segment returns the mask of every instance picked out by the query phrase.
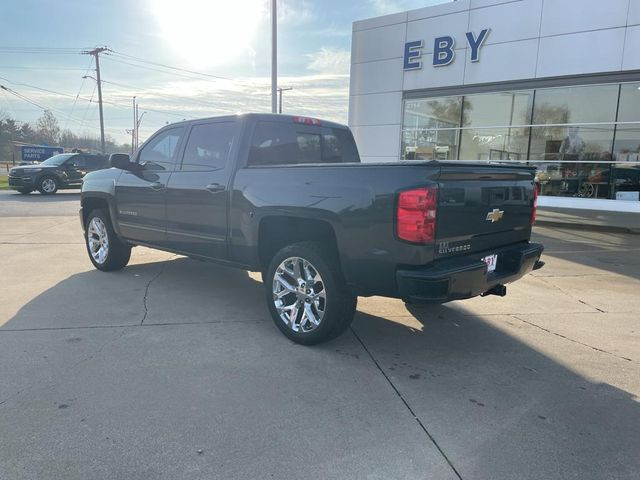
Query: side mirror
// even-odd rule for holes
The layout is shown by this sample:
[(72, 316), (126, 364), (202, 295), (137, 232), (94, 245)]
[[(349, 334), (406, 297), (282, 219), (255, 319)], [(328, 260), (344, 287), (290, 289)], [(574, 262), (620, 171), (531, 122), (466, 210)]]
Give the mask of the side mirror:
[(135, 164), (131, 162), (129, 154), (115, 153), (117, 154), (111, 154), (109, 158), (109, 162), (110, 166), (121, 169), (131, 171), (135, 168)]

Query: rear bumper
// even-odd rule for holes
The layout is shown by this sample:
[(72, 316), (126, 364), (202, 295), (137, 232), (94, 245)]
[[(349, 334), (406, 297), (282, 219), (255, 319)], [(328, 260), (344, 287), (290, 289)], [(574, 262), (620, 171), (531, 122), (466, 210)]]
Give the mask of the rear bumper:
[[(474, 297), (489, 291), (494, 287), (515, 281), (533, 270), (539, 260), (544, 248), (541, 244), (527, 242), (510, 246), (450, 259), (440, 260), (425, 268), (406, 270), (398, 270), (396, 274), (399, 296), (411, 303), (442, 303), (450, 301)], [(498, 258), (495, 272), (487, 273), (487, 268), (482, 258), (497, 253)]]

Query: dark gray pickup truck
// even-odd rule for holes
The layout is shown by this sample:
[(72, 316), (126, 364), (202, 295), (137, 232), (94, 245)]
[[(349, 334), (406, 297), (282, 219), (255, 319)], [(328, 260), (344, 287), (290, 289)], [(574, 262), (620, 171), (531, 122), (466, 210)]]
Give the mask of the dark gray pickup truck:
[(142, 245), (262, 273), (269, 309), (276, 325), (289, 338), (301, 344), (315, 344), (337, 336), (349, 326), (356, 308), (357, 296), (378, 295), (399, 298), (412, 303), (439, 303), (489, 294), (505, 295), (505, 285), (542, 266), (542, 245), (529, 242), (536, 206), (534, 170), (525, 166), (506, 166), (459, 162), (427, 162), (361, 163), (351, 132), (344, 125), (303, 117), (261, 114), (247, 114), (176, 123), (158, 130), (133, 156), (118, 154), (111, 157), (112, 168), (86, 175), (82, 188), (80, 215), (89, 256), (96, 268), (107, 271), (123, 268), (128, 262), (132, 246)]

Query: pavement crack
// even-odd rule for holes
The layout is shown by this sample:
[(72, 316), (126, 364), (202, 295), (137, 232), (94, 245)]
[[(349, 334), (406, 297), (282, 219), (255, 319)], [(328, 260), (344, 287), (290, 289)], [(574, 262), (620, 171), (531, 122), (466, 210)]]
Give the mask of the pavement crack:
[(545, 277), (541, 276), (536, 276), (536, 278), (540, 280), (544, 283), (552, 288), (556, 289), (562, 293), (584, 305), (597, 311), (601, 313), (608, 313), (604, 310), (594, 306), (579, 298), (573, 295), (564, 289), (545, 280)]
[(553, 331), (535, 323), (521, 318), (516, 315), (511, 315), (511, 317), (516, 319), (531, 326), (535, 327), (548, 333), (566, 340), (579, 345), (586, 347), (598, 352), (607, 354), (619, 359), (627, 361), (634, 363), (639, 363), (634, 360), (630, 358), (624, 357), (592, 345), (587, 344), (571, 338), (567, 336)]
[(148, 315), (148, 296), (151, 285), (161, 276), (165, 269), (167, 263), (165, 260), (161, 265), (158, 271), (149, 281), (146, 285), (143, 300), (144, 313), (140, 325), (143, 325)]
[(450, 459), (436, 440), (416, 414), (402, 394), (388, 376), (380, 365), (379, 363), (352, 327), (349, 327), (352, 333), (376, 367), (383, 376), (418, 424), (448, 464), (459, 480), (463, 480), (462, 476), (455, 467)]
[(582, 299), (577, 299), (580, 303), (591, 308), (593, 308), (600, 312), (601, 313), (606, 313), (605, 310), (601, 309), (598, 307), (591, 305), (585, 301), (581, 300)]

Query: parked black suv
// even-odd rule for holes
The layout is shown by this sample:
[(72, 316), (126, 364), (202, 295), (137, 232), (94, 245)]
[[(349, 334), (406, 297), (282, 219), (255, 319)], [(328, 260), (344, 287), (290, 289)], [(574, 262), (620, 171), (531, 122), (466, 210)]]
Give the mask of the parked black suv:
[(108, 157), (102, 155), (78, 153), (62, 154), (53, 156), (41, 163), (37, 164), (12, 168), (9, 173), (9, 187), (23, 194), (27, 194), (37, 189), (41, 194), (54, 194), (59, 189), (80, 188), (83, 178), (87, 173), (109, 167)]

